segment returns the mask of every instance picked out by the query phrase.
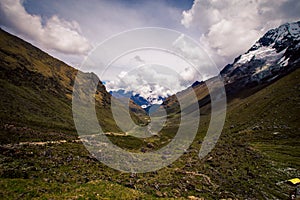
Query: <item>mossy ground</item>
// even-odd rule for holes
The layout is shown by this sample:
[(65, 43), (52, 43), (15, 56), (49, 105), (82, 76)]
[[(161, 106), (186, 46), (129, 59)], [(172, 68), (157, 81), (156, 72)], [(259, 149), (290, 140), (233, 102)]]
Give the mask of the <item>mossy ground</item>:
[[(171, 198), (194, 196), (203, 197), (207, 199), (224, 198), (286, 198), (292, 188), (285, 184), (275, 184), (282, 181), (299, 176), (299, 119), (298, 115), (299, 89), (298, 81), (300, 76), (300, 69), (284, 78), (260, 91), (244, 99), (233, 99), (228, 105), (226, 123), (220, 139), (213, 151), (204, 160), (199, 160), (198, 155), (202, 140), (205, 135), (209, 119), (209, 115), (202, 116), (198, 135), (187, 152), (171, 165), (156, 172), (140, 174), (121, 173), (108, 167), (91, 157), (87, 151), (81, 143), (71, 142), (60, 144), (48, 144), (44, 146), (25, 145), (10, 148), (1, 146), (1, 193), (5, 198), (13, 198), (17, 197), (28, 198), (92, 198), (134, 198), (138, 199)], [(165, 133), (161, 133), (161, 138), (151, 138), (143, 140), (134, 139), (130, 136), (110, 136), (113, 142), (129, 150), (138, 151), (143, 147), (150, 151), (161, 147), (162, 143), (167, 141), (173, 137), (176, 126), (165, 128)], [(153, 149), (146, 146), (148, 142), (154, 143)], [(3, 134), (10, 134), (3, 130)], [(286, 98), (292, 99), (287, 102)], [(125, 193), (130, 196), (123, 196)], [(31, 138), (26, 138), (31, 142)]]
[[(126, 199), (187, 198), (191, 196), (202, 197), (206, 199), (236, 198), (241, 199), (287, 199), (291, 186), (276, 183), (292, 178), (300, 176), (299, 149), (300, 138), (299, 129), (300, 98), (299, 69), (261, 90), (253, 91), (246, 90), (238, 97), (230, 99), (228, 103), (226, 122), (220, 138), (216, 146), (211, 153), (201, 160), (197, 157), (210, 120), (209, 106), (204, 106), (198, 133), (194, 141), (185, 154), (172, 164), (156, 172), (137, 174), (122, 173), (106, 166), (93, 158), (81, 143), (73, 140), (78, 139), (72, 117), (71, 103), (66, 91), (61, 95), (56, 96), (62, 88), (68, 88), (71, 82), (72, 73), (64, 67), (63, 63), (55, 61), (26, 43), (19, 44), (23, 48), (18, 48), (18, 41), (13, 40), (4, 40), (1, 34), (0, 44), (7, 47), (4, 52), (1, 48), (1, 69), (8, 75), (7, 66), (11, 67), (8, 71), (30, 66), (31, 74), (36, 78), (30, 81), (24, 76), (18, 80), (5, 77), (1, 73), (0, 88), (1, 93), (0, 132), (0, 199)], [(159, 137), (152, 137), (145, 140), (134, 138), (130, 136), (109, 136), (110, 140), (127, 150), (139, 152), (143, 149), (147, 151), (153, 151), (167, 144), (177, 132), (180, 113), (173, 113)], [(105, 126), (105, 130), (119, 132), (109, 112), (98, 104), (98, 117), (101, 125)], [(58, 140), (66, 139), (68, 142), (57, 144), (33, 145), (20, 145), (19, 142), (24, 142)], [(46, 87), (35, 87), (39, 83), (49, 79), (39, 79), (40, 74), (33, 74), (34, 71), (41, 73), (45, 77), (57, 76), (61, 77), (61, 81), (47, 82)], [(57, 70), (48, 70), (47, 65), (55, 65)], [(59, 82), (62, 87), (58, 87), (54, 84)], [(48, 90), (55, 87), (56, 91)]]

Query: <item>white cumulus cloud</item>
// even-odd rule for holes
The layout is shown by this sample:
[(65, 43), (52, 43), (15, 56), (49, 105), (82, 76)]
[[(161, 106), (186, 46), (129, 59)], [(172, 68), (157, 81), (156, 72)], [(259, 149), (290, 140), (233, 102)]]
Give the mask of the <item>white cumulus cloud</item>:
[(119, 74), (117, 79), (107, 82), (106, 86), (108, 90), (114, 90), (123, 89), (126, 91), (133, 91), (141, 96), (145, 98), (151, 98), (166, 97), (184, 89), (186, 86), (185, 84), (183, 87), (180, 75), (175, 72), (171, 71), (167, 68), (157, 65), (146, 65), (128, 73), (123, 71)]
[(55, 15), (43, 21), (42, 17), (38, 15), (33, 15), (28, 13), (25, 9), (20, 0), (1, 0), (0, 3), (1, 18), (0, 21), (3, 26), (14, 31), (16, 34), (25, 39), (33, 41), (36, 44), (50, 50), (55, 50), (62, 53), (67, 54), (85, 54), (89, 51), (91, 47), (88, 41), (85, 37), (81, 35), (80, 25), (75, 21), (67, 21), (62, 19)]
[[(300, 5), (299, 1), (289, 0), (280, 0), (276, 1), (264, 0), (247, 0), (243, 1), (237, 0), (195, 0), (192, 8), (184, 12), (183, 10), (181, 22), (187, 29), (194, 29), (198, 34), (200, 41), (218, 64), (225, 64), (229, 61), (248, 50), (265, 32), (284, 23), (291, 21), (299, 20), (300, 15), (295, 13), (299, 13)], [(291, 2), (294, 6), (290, 6)]]

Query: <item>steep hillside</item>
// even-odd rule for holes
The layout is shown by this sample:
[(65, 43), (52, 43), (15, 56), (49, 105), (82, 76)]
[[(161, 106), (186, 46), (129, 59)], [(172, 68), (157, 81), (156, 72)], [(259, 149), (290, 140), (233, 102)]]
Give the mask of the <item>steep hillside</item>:
[[(288, 198), (289, 191), (293, 188), (281, 182), (295, 177), (300, 177), (300, 162), (299, 164), (300, 140), (300, 120), (299, 116), (300, 108), (299, 104), (300, 100), (300, 87), (299, 83), (300, 77), (300, 69), (297, 70), (249, 96), (247, 90), (245, 95), (241, 94), (241, 98), (235, 98), (228, 104), (226, 124), (218, 146), (214, 151), (216, 153), (219, 151), (230, 152), (238, 157), (233, 166), (229, 167), (232, 171), (236, 167), (237, 171), (233, 176), (237, 175), (237, 179), (241, 180), (243, 187), (237, 186), (236, 191), (243, 190), (248, 190), (249, 194), (256, 193), (256, 198), (278, 199)], [(221, 164), (219, 172), (221, 174), (226, 173), (226, 166), (224, 170)], [(240, 157), (242, 154), (251, 155), (248, 160)], [(221, 163), (223, 159), (230, 160), (225, 156), (221, 156)], [(263, 163), (257, 164), (255, 160), (259, 160)], [(255, 186), (256, 182), (259, 185)]]
[[(260, 199), (261, 198), (272, 199), (281, 198), (288, 198), (288, 193), (292, 188), (283, 183), (286, 180), (300, 175), (299, 151), (300, 121), (299, 92), (300, 64), (299, 53), (300, 41), (299, 22), (283, 25), (267, 33), (246, 53), (236, 58), (233, 64), (227, 65), (221, 73), (224, 80), (228, 103), (225, 127), (216, 147), (207, 157), (203, 164), (207, 163), (214, 172), (208, 172), (214, 176), (214, 180), (220, 184), (220, 190), (226, 190), (234, 193), (231, 197)], [(181, 108), (176, 97), (189, 98), (191, 92), (195, 92), (198, 97), (202, 120), (204, 127), (200, 126), (198, 140), (202, 141), (205, 134), (205, 124), (208, 124), (210, 116), (210, 98), (207, 84), (213, 84), (215, 77), (204, 82), (197, 82), (188, 89), (168, 98), (163, 104), (170, 114), (173, 120), (179, 117), (186, 107)]]
[[(1, 117), (2, 129), (0, 135), (0, 197), (11, 199), (103, 199), (107, 198), (116, 199), (170, 199), (174, 198), (191, 199), (198, 197), (204, 199), (287, 199), (293, 187), (283, 183), (287, 179), (300, 177), (299, 153), (300, 149), (299, 119), (300, 107), (300, 69), (296, 63), (286, 65), (284, 70), (280, 70), (258, 83), (245, 85), (228, 69), (228, 78), (237, 83), (235, 91), (231, 83), (227, 83), (227, 91), (232, 92), (229, 96), (225, 126), (215, 148), (201, 161), (198, 155), (210, 121), (210, 104), (209, 93), (205, 82), (197, 82), (190, 88), (176, 95), (186, 98), (195, 90), (201, 110), (200, 124), (196, 138), (189, 149), (177, 161), (162, 169), (151, 173), (135, 174), (123, 173), (108, 167), (92, 157), (80, 141), (76, 140), (71, 113), (70, 95), (72, 78), (76, 73), (73, 68), (69, 67), (17, 38), (1, 31), (1, 95)], [(168, 119), (163, 129), (158, 135), (145, 139), (140, 139), (122, 135), (110, 135), (109, 138), (116, 144), (130, 151), (143, 153), (156, 150), (169, 143), (179, 128), (181, 111), (191, 111), (189, 106), (180, 108), (175, 95), (165, 101), (164, 105), (168, 112)], [(104, 87), (99, 83), (97, 103), (99, 122), (109, 128), (118, 131), (108, 111), (109, 99)], [(94, 74), (84, 74), (92, 79), (96, 78)], [(247, 69), (247, 64), (238, 66)], [(244, 74), (247, 79), (253, 75)], [(291, 51), (289, 55), (298, 56)], [(51, 65), (46, 64), (49, 58)], [(56, 74), (56, 70), (63, 72)], [(275, 78), (270, 77), (281, 74)], [(103, 116), (107, 117), (102, 121)]]
[[(234, 99), (234, 98), (252, 94), (278, 79), (292, 72), (300, 66), (300, 20), (299, 22), (287, 23), (269, 31), (254, 44), (246, 53), (235, 58), (233, 63), (226, 65), (220, 74), (224, 81), (224, 84), (228, 100)], [(206, 85), (208, 84), (213, 85), (215, 77), (214, 77), (204, 82), (196, 82), (191, 86), (194, 90), (199, 100), (199, 106), (203, 107), (209, 104), (210, 100), (209, 93)], [(172, 107), (178, 107), (175, 96), (172, 96), (163, 103), (167, 109), (172, 109)], [(189, 96), (191, 91), (187, 89), (178, 93), (179, 96)], [(207, 106), (206, 108), (203, 110), (207, 110)], [(179, 112), (178, 108), (176, 112)]]
[[(186, 199), (190, 196), (212, 199), (232, 198), (243, 199), (287, 199), (292, 186), (280, 182), (300, 176), (299, 149), (300, 136), (299, 131), (299, 95), (300, 87), (299, 83), (300, 73), (299, 69), (246, 98), (237, 98), (228, 105), (227, 120), (220, 139), (215, 149), (203, 160), (199, 160), (198, 155), (209, 120), (209, 116), (202, 116), (198, 134), (192, 145), (183, 156), (171, 165), (156, 172), (140, 174), (128, 174), (119, 172), (104, 165), (91, 157), (82, 144), (75, 141), (57, 144), (33, 145), (18, 144), (14, 145), (1, 145), (0, 161), (1, 165), (0, 172), (0, 195), (13, 199), (20, 198), (50, 198), (57, 199), (84, 198), (88, 197), (98, 199), (109, 197), (110, 198), (131, 199), (180, 198)], [(114, 140), (128, 144), (125, 137), (113, 137)], [(143, 151), (144, 147), (135, 141), (134, 145)], [(152, 148), (156, 148), (157, 144), (154, 139)]]
[[(27, 128), (32, 128), (44, 131), (55, 131), (55, 135), (59, 138), (69, 137), (58, 133), (62, 131), (68, 131), (74, 136), (76, 133), (73, 120), (71, 104), (74, 80), (78, 71), (62, 62), (52, 57), (26, 42), (0, 29), (0, 84), (1, 88), (0, 113), (0, 120), (2, 129), (2, 138), (1, 143), (10, 140), (16, 142), (17, 138), (22, 137), (19, 135), (13, 135), (19, 133), (16, 129)], [(120, 132), (113, 119), (110, 110), (110, 100), (111, 96), (106, 90), (104, 85), (99, 81), (96, 94), (96, 103), (99, 122), (105, 131), (114, 132)], [(143, 109), (131, 102), (130, 104), (131, 110), (131, 115), (137, 123), (144, 123), (146, 115)], [(9, 131), (15, 134), (3, 134), (7, 131), (5, 126), (12, 125)], [(98, 78), (91, 73), (86, 75), (92, 78)], [(47, 137), (47, 134), (43, 136)]]
[[(210, 190), (213, 194), (210, 198), (236, 198), (243, 199), (247, 198), (254, 199), (288, 199), (289, 193), (294, 188), (283, 182), (286, 180), (300, 176), (300, 165), (299, 161), (300, 153), (300, 119), (299, 115), (300, 111), (300, 68), (296, 70), (266, 85), (248, 88), (237, 93), (230, 97), (227, 107), (227, 112), (225, 126), (217, 144), (211, 153), (205, 157), (203, 161), (196, 160), (202, 142), (207, 130), (207, 125), (210, 119), (210, 102), (206, 85), (202, 83), (193, 86), (194, 90), (198, 95), (202, 122), (199, 128), (199, 132), (195, 141), (190, 150), (194, 156), (193, 158), (181, 158), (183, 162), (190, 159), (189, 170), (197, 170), (211, 178), (211, 180), (219, 188)], [(173, 119), (179, 117), (181, 110), (174, 95), (166, 101), (164, 106), (172, 113), (174, 114)], [(186, 90), (176, 95), (188, 96), (191, 90)]]

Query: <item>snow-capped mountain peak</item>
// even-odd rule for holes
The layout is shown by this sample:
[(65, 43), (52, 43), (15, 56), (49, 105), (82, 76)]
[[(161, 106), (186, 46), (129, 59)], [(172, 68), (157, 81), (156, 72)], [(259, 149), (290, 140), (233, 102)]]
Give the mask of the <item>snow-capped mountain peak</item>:
[(269, 31), (258, 41), (255, 44), (249, 51), (259, 48), (263, 46), (273, 46), (277, 51), (281, 51), (285, 47), (290, 45), (295, 41), (299, 41), (300, 39), (300, 20), (299, 22), (289, 23), (284, 24), (278, 27), (279, 28), (272, 29)]
[(269, 31), (261, 38), (244, 54), (236, 58), (233, 63), (226, 66), (221, 72), (221, 74), (224, 78), (226, 83), (239, 82), (239, 84), (244, 85), (256, 83), (266, 80), (271, 79), (284, 71), (293, 69), (297, 67), (300, 61), (300, 57), (299, 53), (300, 47), (300, 21), (292, 23), (287, 23)]
[[(122, 89), (114, 91), (110, 91), (110, 92), (111, 95), (118, 99), (124, 99), (126, 100), (130, 99), (138, 105), (140, 106), (147, 111), (151, 106), (156, 105), (161, 105), (166, 98), (161, 96), (155, 96), (151, 95), (146, 98), (132, 91), (126, 91)], [(125, 103), (127, 103), (126, 101)]]

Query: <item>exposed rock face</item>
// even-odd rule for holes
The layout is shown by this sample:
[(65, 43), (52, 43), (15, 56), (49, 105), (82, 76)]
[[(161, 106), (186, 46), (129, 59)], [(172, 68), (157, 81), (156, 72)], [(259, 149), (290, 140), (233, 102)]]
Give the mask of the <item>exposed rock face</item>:
[(235, 87), (243, 87), (247, 85), (253, 85), (270, 81), (278, 77), (286, 74), (298, 67), (300, 62), (300, 20), (299, 22), (289, 23), (282, 25), (275, 29), (269, 31), (261, 38), (244, 54), (236, 58), (233, 63), (226, 66), (221, 72), (221, 74), (225, 80), (225, 84), (233, 84), (234, 82)]

